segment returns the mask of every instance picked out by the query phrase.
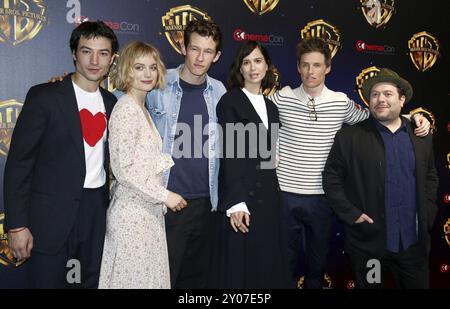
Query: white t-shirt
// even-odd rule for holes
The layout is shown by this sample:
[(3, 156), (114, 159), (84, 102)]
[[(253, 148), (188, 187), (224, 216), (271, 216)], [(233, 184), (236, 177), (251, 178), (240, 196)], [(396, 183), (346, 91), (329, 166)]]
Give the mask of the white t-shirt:
[(106, 183), (106, 173), (104, 167), (104, 144), (106, 141), (106, 132), (107, 124), (106, 113), (102, 97), (98, 88), (96, 92), (88, 92), (82, 89), (73, 82), (73, 84), (76, 96), (83, 136), (86, 166), (86, 176), (84, 184), (84, 188), (98, 188), (102, 186)]

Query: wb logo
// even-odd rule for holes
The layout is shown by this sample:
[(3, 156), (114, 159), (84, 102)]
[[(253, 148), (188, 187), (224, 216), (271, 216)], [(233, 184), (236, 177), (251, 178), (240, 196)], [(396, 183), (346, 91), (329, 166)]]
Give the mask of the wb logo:
[(381, 264), (379, 260), (375, 259), (371, 259), (367, 261), (366, 266), (370, 270), (367, 272), (366, 279), (369, 284), (379, 283), (378, 284), (382, 283), (381, 282)]
[(33, 39), (40, 31), (44, 24), (47, 24), (47, 8), (43, 0), (4, 0), (0, 2), (0, 43), (10, 43), (14, 46), (25, 41)]

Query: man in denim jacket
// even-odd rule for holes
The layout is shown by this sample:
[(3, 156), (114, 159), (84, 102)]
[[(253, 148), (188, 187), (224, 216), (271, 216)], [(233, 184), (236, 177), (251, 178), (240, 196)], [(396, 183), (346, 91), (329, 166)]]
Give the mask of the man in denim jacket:
[(217, 208), (219, 159), (217, 154), (219, 150), (219, 143), (217, 127), (216, 105), (226, 90), (222, 82), (208, 76), (207, 73), (213, 63), (219, 60), (222, 35), (217, 25), (211, 21), (197, 20), (189, 23), (185, 31), (182, 52), (185, 57), (185, 62), (177, 68), (168, 70), (166, 76), (167, 85), (164, 89), (151, 91), (147, 98), (147, 107), (163, 140), (163, 151), (172, 154), (175, 165), (163, 176), (168, 189), (181, 195), (188, 201), (188, 207), (179, 212), (170, 212), (166, 214), (166, 228), (171, 276), (171, 284), (173, 288), (205, 288), (210, 265), (210, 260), (212, 229), (212, 212)]

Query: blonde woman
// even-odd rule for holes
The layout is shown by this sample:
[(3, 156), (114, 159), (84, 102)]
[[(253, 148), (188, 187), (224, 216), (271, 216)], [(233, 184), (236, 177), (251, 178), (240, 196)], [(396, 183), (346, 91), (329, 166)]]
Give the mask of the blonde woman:
[(109, 145), (112, 171), (116, 179), (113, 184), (111, 203), (107, 212), (107, 224), (99, 288), (170, 288), (170, 279), (164, 217), (167, 208), (175, 212), (187, 206), (182, 196), (164, 189), (162, 177), (162, 172), (172, 166), (173, 162), (170, 156), (161, 152), (161, 138), (144, 105), (147, 93), (164, 86), (165, 67), (156, 48), (148, 44), (140, 42), (131, 42), (121, 51), (115, 72), (112, 78), (114, 86), (125, 93), (118, 101), (113, 110), (109, 124)]

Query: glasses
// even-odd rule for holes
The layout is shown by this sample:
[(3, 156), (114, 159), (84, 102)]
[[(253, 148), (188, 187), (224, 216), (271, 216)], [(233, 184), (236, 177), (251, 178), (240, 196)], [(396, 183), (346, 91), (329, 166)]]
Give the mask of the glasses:
[(315, 121), (317, 121), (317, 113), (315, 107), (315, 102), (313, 98), (309, 98), (307, 103), (307, 107), (311, 109), (313, 109), (309, 112), (309, 116), (310, 120)]

